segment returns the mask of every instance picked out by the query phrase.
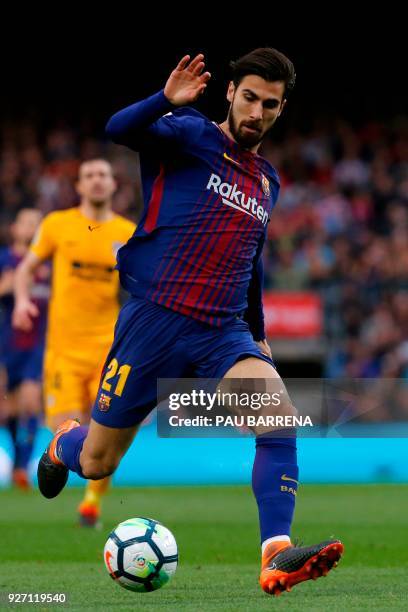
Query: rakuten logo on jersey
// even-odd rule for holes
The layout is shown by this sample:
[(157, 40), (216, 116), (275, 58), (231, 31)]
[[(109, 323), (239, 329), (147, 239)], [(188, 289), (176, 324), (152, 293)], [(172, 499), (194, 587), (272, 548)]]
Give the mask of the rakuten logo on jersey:
[(212, 190), (222, 197), (222, 202), (228, 206), (239, 210), (262, 222), (263, 225), (266, 226), (269, 216), (267, 211), (258, 203), (256, 199), (248, 196), (243, 191), (239, 191), (237, 184), (232, 184), (222, 181), (221, 177), (215, 174), (212, 174), (205, 189)]

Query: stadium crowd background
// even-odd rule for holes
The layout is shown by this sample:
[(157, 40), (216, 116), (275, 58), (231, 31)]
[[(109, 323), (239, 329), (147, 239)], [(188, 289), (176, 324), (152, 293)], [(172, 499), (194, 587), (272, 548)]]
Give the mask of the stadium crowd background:
[[(263, 153), (279, 171), (282, 183), (281, 194), (269, 227), (269, 240), (264, 254), (266, 290), (310, 290), (321, 295), (324, 307), (325, 355), (321, 373), (326, 376), (346, 376), (358, 378), (391, 377), (408, 378), (408, 121), (401, 83), (392, 77), (396, 68), (382, 55), (383, 66), (388, 66), (392, 86), (385, 105), (384, 99), (375, 95), (378, 61), (367, 53), (354, 58), (352, 49), (344, 56), (338, 51), (313, 71), (317, 56), (315, 47), (302, 55), (299, 49), (276, 42), (276, 46), (293, 58), (299, 75), (297, 90), (286, 115), (265, 144)], [(98, 155), (112, 160), (119, 185), (115, 198), (116, 211), (136, 221), (141, 211), (140, 180), (136, 165), (137, 155), (108, 142), (103, 136), (103, 124), (112, 111), (158, 89), (164, 77), (184, 48), (166, 51), (166, 61), (159, 66), (154, 76), (147, 76), (149, 67), (140, 73), (139, 87), (129, 81), (128, 66), (123, 64), (113, 77), (112, 90), (106, 90), (104, 104), (96, 104), (102, 94), (93, 87), (100, 72), (93, 74), (84, 95), (78, 93), (86, 82), (84, 75), (78, 88), (71, 92), (60, 75), (61, 92), (53, 101), (47, 100), (43, 89), (33, 88), (30, 102), (23, 102), (16, 91), (7, 98), (0, 120), (0, 244), (8, 243), (8, 225), (21, 207), (34, 206), (45, 212), (68, 207), (76, 202), (74, 183), (80, 160)], [(224, 94), (227, 59), (224, 49), (223, 62), (208, 101), (202, 104), (202, 111), (221, 119), (223, 112), (215, 100)], [(315, 90), (315, 100), (310, 101), (310, 93), (326, 76), (325, 87)], [(229, 49), (229, 57), (235, 57), (250, 47), (249, 43), (245, 49)], [(217, 49), (209, 49), (210, 63), (217, 57)], [(333, 71), (324, 73), (330, 62), (337, 68)], [(408, 415), (408, 400), (400, 405)], [(120, 92), (116, 89), (120, 81), (124, 86)]]
[[(327, 123), (317, 121), (308, 133), (292, 130), (279, 142), (269, 140), (263, 152), (278, 170), (282, 181), (281, 195), (269, 227), (269, 239), (264, 256), (267, 288), (282, 290), (312, 289), (321, 295), (325, 306), (325, 333), (330, 342), (326, 373), (357, 377), (408, 374), (408, 120), (400, 118), (385, 124), (373, 122), (356, 127), (338, 117)], [(134, 156), (123, 149), (63, 125), (40, 133), (32, 123), (2, 124), (1, 131), (2, 143), (0, 173), (0, 228), (2, 245), (8, 242), (8, 227), (21, 207), (37, 207), (45, 214), (52, 210), (70, 207), (77, 201), (74, 185), (80, 160), (96, 156), (112, 159), (119, 186), (115, 199), (115, 211), (136, 220), (141, 210), (140, 183)]]

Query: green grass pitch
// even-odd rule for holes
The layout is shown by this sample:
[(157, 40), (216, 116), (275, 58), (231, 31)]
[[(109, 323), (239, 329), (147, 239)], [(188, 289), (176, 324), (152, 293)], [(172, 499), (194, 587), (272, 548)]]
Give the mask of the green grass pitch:
[[(37, 492), (0, 491), (0, 592), (6, 592), (67, 593), (68, 602), (64, 605), (28, 605), (36, 609), (105, 610), (176, 611), (233, 611), (288, 610), (293, 611), (408, 610), (408, 565), (407, 526), (408, 485), (316, 486), (304, 485), (299, 492), (293, 535), (302, 538), (305, 544), (312, 544), (332, 536), (341, 538), (345, 545), (345, 554), (338, 567), (326, 577), (304, 583), (276, 599), (263, 594), (257, 582), (259, 567), (258, 528), (256, 506), (249, 487), (200, 487), (113, 489), (104, 502), (103, 528), (101, 532), (77, 527), (75, 510), (81, 496), (81, 489), (67, 489), (56, 500), (46, 501)], [(158, 519), (172, 530), (178, 542), (180, 561), (175, 578), (161, 590), (145, 594), (127, 592), (112, 581), (105, 569), (102, 557), (103, 546), (110, 529), (123, 520), (134, 516), (148, 516)]]

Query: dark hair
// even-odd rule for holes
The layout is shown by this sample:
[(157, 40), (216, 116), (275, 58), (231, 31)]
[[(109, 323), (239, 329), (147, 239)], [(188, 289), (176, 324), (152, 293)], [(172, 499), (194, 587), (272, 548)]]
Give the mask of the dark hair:
[(110, 168), (112, 176), (113, 175), (113, 171), (112, 164), (108, 159), (101, 157), (89, 157), (91, 158), (82, 159), (79, 166), (78, 173), (78, 177), (79, 179), (81, 175), (82, 167), (86, 164), (87, 164), (95, 162), (103, 162), (107, 164)]
[(252, 51), (235, 61), (230, 61), (230, 66), (232, 70), (232, 79), (236, 88), (243, 78), (248, 75), (257, 75), (267, 81), (283, 81), (285, 84), (285, 92), (286, 96), (294, 87), (296, 78), (295, 70), (293, 64), (284, 54), (273, 48), (259, 48)]

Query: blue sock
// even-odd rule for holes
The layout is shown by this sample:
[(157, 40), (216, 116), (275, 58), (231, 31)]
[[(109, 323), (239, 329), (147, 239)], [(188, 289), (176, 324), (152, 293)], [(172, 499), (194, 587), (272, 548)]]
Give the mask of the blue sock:
[(7, 418), (6, 422), (6, 426), (11, 438), (13, 446), (14, 452), (14, 456), (13, 469), (20, 467), (21, 455), (21, 446), (19, 434), (19, 424), (17, 416), (12, 416)]
[(24, 463), (24, 438), (20, 422), (18, 417), (12, 416), (7, 419), (7, 428), (10, 434), (13, 443), (14, 451), (14, 456), (13, 469), (25, 468)]
[(272, 537), (280, 535), (290, 535), (291, 526), (295, 505), (298, 477), (296, 438), (292, 433), (292, 436), (286, 437), (260, 436), (256, 438), (256, 452), (252, 475), (252, 487), (258, 505), (261, 539), (261, 543)]
[(38, 426), (38, 419), (37, 415), (31, 415), (20, 422), (21, 430), (18, 464), (16, 458), (16, 467), (20, 467), (24, 469), (27, 469), (32, 453)]
[(57, 445), (57, 456), (64, 464), (70, 470), (76, 473), (83, 478), (85, 478), (82, 472), (80, 461), (80, 455), (82, 450), (83, 444), (88, 432), (88, 427), (84, 426), (74, 428), (70, 431), (60, 436)]
[(13, 416), (7, 418), (6, 423), (6, 427), (9, 432), (11, 438), (14, 446), (17, 438), (18, 421), (17, 417)]

